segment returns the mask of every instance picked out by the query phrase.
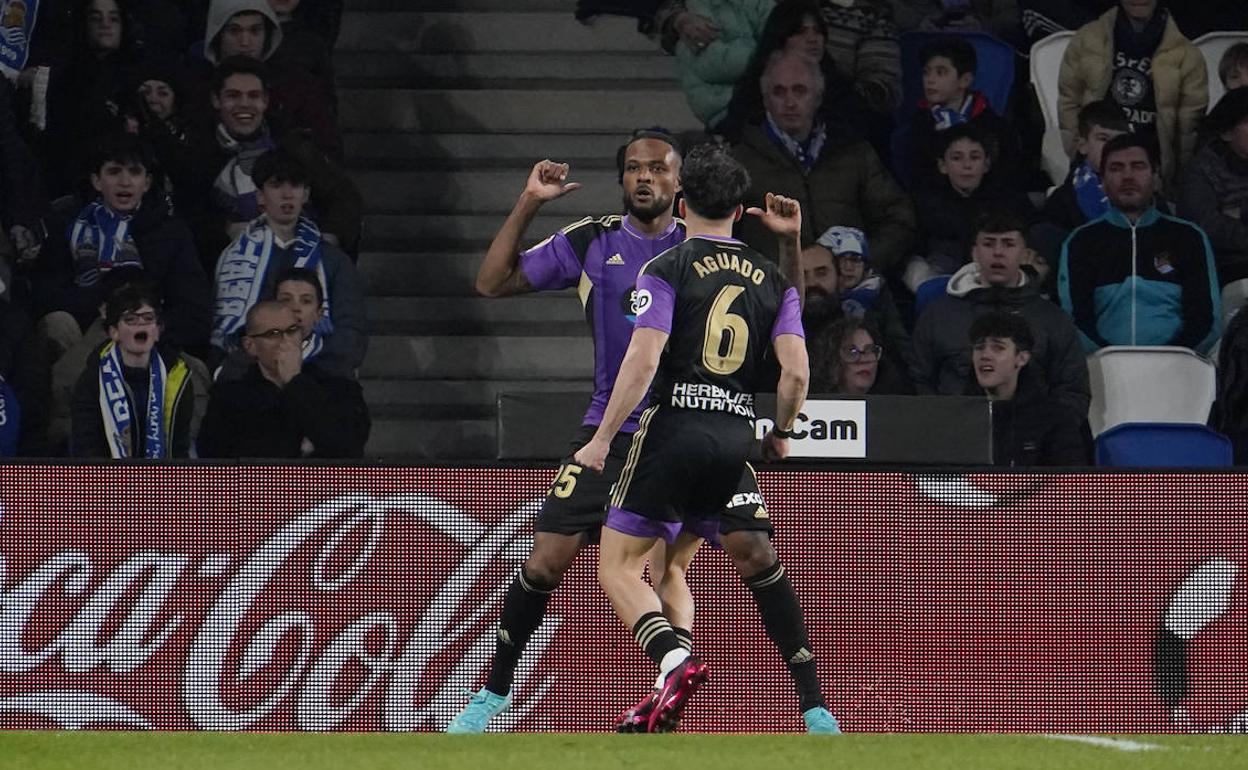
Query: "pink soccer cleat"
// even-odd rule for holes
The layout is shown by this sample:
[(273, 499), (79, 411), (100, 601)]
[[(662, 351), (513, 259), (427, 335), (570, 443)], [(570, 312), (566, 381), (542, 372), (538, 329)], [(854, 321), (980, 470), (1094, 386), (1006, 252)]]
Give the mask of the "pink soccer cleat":
[(628, 710), (617, 721), (615, 730), (619, 733), (645, 733), (649, 731), (649, 719), (658, 701), (659, 690), (652, 690), (640, 701)]
[(687, 702), (699, 686), (708, 679), (708, 666), (696, 657), (691, 656), (670, 672), (658, 694), (655, 706), (650, 715), (647, 732), (665, 732), (673, 730)]

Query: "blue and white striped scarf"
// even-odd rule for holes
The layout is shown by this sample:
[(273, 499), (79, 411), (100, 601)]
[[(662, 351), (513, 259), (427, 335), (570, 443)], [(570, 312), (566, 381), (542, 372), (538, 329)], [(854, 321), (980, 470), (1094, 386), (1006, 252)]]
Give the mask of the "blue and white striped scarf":
[[(218, 263), (216, 279), (216, 306), (211, 343), (228, 351), (236, 347), (237, 334), (245, 327), (247, 311), (260, 300), (267, 274), (270, 269), (275, 238), (265, 216), (254, 220), (236, 242), (224, 251)], [(323, 250), (320, 230), (311, 219), (301, 216), (296, 227), (293, 248), (295, 256), (293, 267), (313, 269), (317, 273), (324, 295), (321, 317), (314, 327), (313, 344), (304, 346), (306, 360), (320, 352), (322, 344), (319, 338), (334, 331), (329, 315), (331, 298), (322, 260)]]
[(84, 207), (69, 227), (68, 239), (75, 266), (75, 283), (79, 286), (91, 286), (97, 283), (102, 273), (122, 264), (142, 264), (130, 230), (132, 215), (118, 214), (97, 200)]
[[(133, 406), (124, 378), (124, 370), (119, 347), (115, 342), (110, 342), (101, 350), (99, 365), (99, 400), (112, 459), (130, 458), (132, 442)], [(168, 371), (160, 355), (152, 349), (149, 366), (150, 376), (144, 427), (145, 436), (144, 455), (146, 459), (161, 459), (167, 457), (166, 450), (168, 439), (164, 410), (165, 404), (165, 387)]]

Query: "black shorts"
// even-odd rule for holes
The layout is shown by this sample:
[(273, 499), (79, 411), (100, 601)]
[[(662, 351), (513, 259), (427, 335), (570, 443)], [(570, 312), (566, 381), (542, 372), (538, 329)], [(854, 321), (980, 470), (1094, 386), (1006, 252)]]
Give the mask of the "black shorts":
[[(633, 441), (633, 433), (621, 433), (614, 437), (602, 475), (584, 469), (573, 461), (573, 454), (590, 441), (597, 427), (586, 425), (577, 431), (548, 492), (535, 524), (535, 531), (567, 535), (587, 534), (591, 541), (597, 541), (600, 527), (604, 523), (614, 487), (618, 479)], [(762, 531), (770, 535), (773, 529), (752, 468), (747, 464), (722, 512), (720, 531)]]
[(574, 462), (573, 455), (590, 441), (598, 427), (584, 424), (573, 437), (567, 456), (563, 458), (536, 520), (535, 531), (567, 535), (588, 534), (592, 542), (598, 540), (598, 532), (605, 518), (612, 489), (619, 477), (632, 440), (632, 433), (619, 433), (613, 438), (602, 475), (586, 469)]
[(657, 523), (653, 532), (621, 530), (631, 534), (663, 536), (670, 541), (681, 526), (711, 540), (721, 531), (755, 530), (771, 532), (771, 525), (753, 473), (746, 460), (755, 438), (750, 423), (736, 416), (654, 407), (644, 413), (611, 501), (611, 510)]

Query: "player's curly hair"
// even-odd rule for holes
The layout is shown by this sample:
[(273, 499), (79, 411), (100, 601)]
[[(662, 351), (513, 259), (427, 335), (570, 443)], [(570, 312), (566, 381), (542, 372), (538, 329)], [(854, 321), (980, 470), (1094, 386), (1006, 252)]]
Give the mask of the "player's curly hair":
[(693, 148), (686, 157), (681, 172), (681, 183), (686, 206), (701, 217), (712, 220), (722, 220), (730, 217), (741, 202), (752, 184), (747, 170), (730, 154), (727, 146), (720, 143), (706, 143)]

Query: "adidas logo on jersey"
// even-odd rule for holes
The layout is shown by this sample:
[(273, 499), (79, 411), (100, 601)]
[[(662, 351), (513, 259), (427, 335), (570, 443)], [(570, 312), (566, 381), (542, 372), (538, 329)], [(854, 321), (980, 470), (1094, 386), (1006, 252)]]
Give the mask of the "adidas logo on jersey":
[(607, 259), (605, 263), (607, 265), (626, 265), (625, 261), (620, 253), (616, 253)]

